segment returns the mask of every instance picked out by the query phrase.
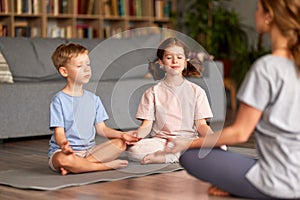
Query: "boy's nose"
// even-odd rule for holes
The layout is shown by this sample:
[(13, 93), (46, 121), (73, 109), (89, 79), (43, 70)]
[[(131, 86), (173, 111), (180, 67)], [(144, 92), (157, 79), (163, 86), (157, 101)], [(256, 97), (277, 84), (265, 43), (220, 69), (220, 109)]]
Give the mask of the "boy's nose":
[(91, 69), (92, 68), (88, 65), (85, 65), (84, 67), (84, 71), (90, 71)]

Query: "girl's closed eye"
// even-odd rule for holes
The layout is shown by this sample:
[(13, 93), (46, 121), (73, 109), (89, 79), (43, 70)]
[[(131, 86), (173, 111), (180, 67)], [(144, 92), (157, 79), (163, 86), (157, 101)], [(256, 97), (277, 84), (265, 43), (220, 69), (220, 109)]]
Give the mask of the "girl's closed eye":
[[(178, 59), (184, 59), (184, 56), (182, 55), (177, 55), (173, 56), (176, 57)], [(167, 59), (171, 59), (174, 57), (171, 55), (167, 55), (166, 57)]]

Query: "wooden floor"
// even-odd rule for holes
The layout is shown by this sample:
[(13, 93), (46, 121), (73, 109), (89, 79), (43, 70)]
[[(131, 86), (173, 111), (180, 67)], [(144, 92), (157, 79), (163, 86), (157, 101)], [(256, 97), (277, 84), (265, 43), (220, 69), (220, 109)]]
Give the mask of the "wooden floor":
[[(45, 200), (50, 199), (82, 199), (86, 200), (99, 199), (103, 200), (108, 199), (112, 200), (141, 199), (145, 200), (149, 199), (166, 200), (182, 199), (186, 200), (199, 199), (236, 199), (238, 198), (229, 197), (223, 198), (208, 196), (206, 192), (209, 186), (209, 184), (200, 181), (192, 177), (183, 170), (165, 174), (153, 175), (139, 178), (125, 179), (127, 180), (100, 183), (77, 187), (72, 187), (54, 191), (25, 190), (12, 188), (7, 186), (0, 185), (0, 200), (7, 200), (5, 199), (14, 200), (25, 199), (36, 200), (41, 199)], [(49, 137), (29, 138), (4, 141), (0, 146), (0, 171), (14, 169), (29, 168), (47, 163), (47, 154)], [(227, 116), (227, 124), (230, 123), (234, 116)], [(248, 147), (253, 147), (251, 141)]]

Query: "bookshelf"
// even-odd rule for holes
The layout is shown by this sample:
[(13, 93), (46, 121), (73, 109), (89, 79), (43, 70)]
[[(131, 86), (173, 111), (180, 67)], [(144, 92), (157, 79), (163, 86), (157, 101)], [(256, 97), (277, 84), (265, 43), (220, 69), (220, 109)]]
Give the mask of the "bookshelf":
[(0, 0), (0, 37), (10, 36), (11, 37), (51, 37), (74, 38), (105, 38), (120, 32), (134, 28), (149, 27), (157, 27), (172, 28), (171, 17), (176, 11), (176, 0)]

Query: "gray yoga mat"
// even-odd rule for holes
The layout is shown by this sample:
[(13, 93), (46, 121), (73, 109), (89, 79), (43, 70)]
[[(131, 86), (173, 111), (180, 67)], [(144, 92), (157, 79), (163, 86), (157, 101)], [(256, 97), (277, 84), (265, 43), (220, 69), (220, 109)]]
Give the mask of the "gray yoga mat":
[(183, 169), (179, 164), (156, 164), (142, 165), (136, 162), (129, 162), (129, 164), (126, 168), (122, 169), (88, 173), (78, 174), (70, 174), (66, 176), (61, 176), (61, 175), (50, 170), (47, 166), (35, 168), (15, 170), (9, 170), (0, 172), (0, 184), (22, 189), (50, 190), (55, 190), (67, 187), (84, 185), (89, 184), (100, 182), (114, 181), (132, 178), (145, 176), (153, 174), (166, 173)]

